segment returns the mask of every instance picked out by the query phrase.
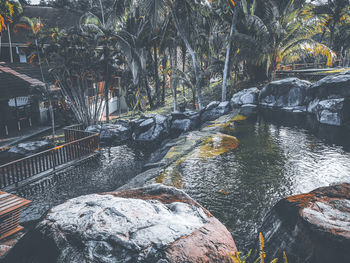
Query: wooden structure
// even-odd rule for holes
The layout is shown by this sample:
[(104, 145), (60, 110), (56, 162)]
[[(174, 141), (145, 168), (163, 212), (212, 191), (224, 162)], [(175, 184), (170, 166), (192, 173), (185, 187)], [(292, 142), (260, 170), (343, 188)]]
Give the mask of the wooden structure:
[(99, 136), (97, 133), (85, 132), (82, 125), (73, 125), (75, 126), (70, 126), (64, 129), (65, 137), (65, 144), (53, 148), (0, 166), (0, 188), (2, 188), (13, 185), (17, 187), (20, 182), (45, 172), (54, 172), (57, 167), (72, 161), (77, 160), (83, 157), (94, 153), (99, 150)]
[(5, 192), (0, 191), (0, 240), (1, 240), (23, 229), (23, 227), (19, 225), (20, 213), (23, 208), (27, 206), (32, 201), (27, 200)]
[(341, 60), (335, 60), (331, 63), (333, 64), (328, 66), (326, 62), (318, 63), (299, 63), (301, 64), (294, 63), (296, 64), (279, 65), (277, 71), (280, 72), (292, 71), (296, 70), (313, 69), (318, 69), (330, 67), (338, 65), (341, 65)]

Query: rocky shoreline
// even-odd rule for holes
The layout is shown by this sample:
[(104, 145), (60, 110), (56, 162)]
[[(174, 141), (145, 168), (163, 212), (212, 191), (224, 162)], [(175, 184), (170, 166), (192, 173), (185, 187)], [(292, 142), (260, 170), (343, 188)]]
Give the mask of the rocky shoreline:
[(102, 143), (123, 143), (131, 141), (137, 144), (148, 144), (159, 143), (166, 139), (174, 138), (183, 133), (197, 129), (206, 122), (214, 120), (230, 112), (235, 109), (238, 109), (238, 113), (247, 117), (253, 116), (261, 109), (276, 109), (297, 114), (308, 114), (314, 116), (319, 123), (328, 125), (339, 126), (346, 126), (350, 127), (350, 71), (336, 75), (327, 76), (313, 84), (310, 82), (296, 78), (288, 78), (281, 80), (271, 82), (266, 85), (260, 90), (254, 87), (243, 90), (234, 94), (230, 101), (223, 102), (213, 101), (207, 105), (204, 109), (198, 112), (189, 110), (182, 112), (174, 112), (169, 116), (165, 116), (157, 114), (148, 114), (144, 115), (139, 118), (130, 120), (117, 120), (115, 124), (96, 125), (90, 126), (86, 129), (87, 131), (98, 132)]
[[(327, 77), (313, 84), (307, 81), (291, 78), (269, 83), (261, 90), (253, 88), (243, 90), (233, 95), (229, 102), (212, 102), (199, 112), (192, 111), (174, 112), (168, 117), (152, 114), (131, 121), (119, 120), (114, 124), (88, 126), (87, 131), (99, 132), (102, 143), (120, 143), (131, 142), (145, 146), (159, 144), (160, 146), (151, 156), (142, 173), (133, 178), (130, 182), (119, 188), (115, 192), (77, 197), (50, 209), (35, 228), (25, 235), (6, 257), (5, 262), (27, 262), (19, 254), (40, 262), (233, 262), (230, 254), (236, 252), (235, 244), (228, 230), (204, 208), (181, 190), (167, 186), (177, 184), (181, 189), (181, 182), (173, 182), (176, 178), (177, 168), (182, 159), (191, 154), (202, 156), (215, 156), (234, 149), (239, 144), (236, 138), (224, 133), (246, 118), (254, 117), (260, 111), (266, 109), (278, 109), (289, 114), (313, 116), (319, 123), (334, 126), (348, 126), (350, 122), (350, 73), (346, 73)], [(278, 202), (267, 215), (260, 230), (265, 238), (266, 251), (269, 258), (282, 257), (283, 251), (287, 253), (289, 262), (335, 262), (346, 262), (350, 257), (348, 249), (350, 242), (350, 184), (343, 184), (320, 188), (305, 194), (287, 197)], [(42, 247), (49, 252), (36, 257)], [(159, 221), (152, 222), (145, 218), (152, 218)]]

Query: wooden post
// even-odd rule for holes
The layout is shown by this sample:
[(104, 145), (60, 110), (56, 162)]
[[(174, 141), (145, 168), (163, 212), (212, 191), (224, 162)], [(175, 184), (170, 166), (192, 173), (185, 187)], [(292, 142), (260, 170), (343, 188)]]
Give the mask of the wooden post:
[(53, 149), (50, 151), (51, 155), (51, 159), (53, 167), (53, 171), (55, 171), (56, 166), (56, 162), (54, 154), (54, 150)]

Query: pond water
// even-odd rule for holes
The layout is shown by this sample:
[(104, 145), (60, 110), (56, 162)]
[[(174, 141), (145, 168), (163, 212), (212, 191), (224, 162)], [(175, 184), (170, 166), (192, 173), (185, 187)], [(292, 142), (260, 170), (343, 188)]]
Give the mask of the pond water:
[(112, 191), (123, 185), (136, 175), (141, 172), (144, 162), (147, 158), (147, 153), (141, 152), (125, 145), (121, 146), (107, 147), (101, 147), (101, 154), (85, 163), (74, 168), (66, 172), (52, 185), (31, 194), (20, 195), (32, 201), (31, 205), (23, 211), (21, 222), (36, 220), (50, 208), (72, 198), (82, 195)]
[[(201, 158), (196, 154), (192, 154), (182, 162), (178, 168), (183, 178), (177, 178), (177, 182), (181, 181), (184, 190), (192, 197), (214, 214), (231, 232), (240, 250), (247, 250), (257, 239), (257, 232), (265, 215), (277, 201), (288, 195), (311, 191), (318, 187), (346, 181), (350, 183), (350, 132), (346, 130), (323, 126), (311, 131), (303, 128), (303, 121), (298, 121), (298, 125), (283, 117), (278, 123), (261, 116), (256, 122), (240, 122), (231, 133), (239, 139), (239, 146), (233, 151), (211, 158)], [(318, 132), (319, 137), (315, 136), (314, 132)], [(305, 120), (304, 124), (309, 122)]]
[[(210, 158), (202, 158), (195, 154), (191, 155), (179, 164), (180, 178), (174, 180), (176, 186), (182, 188), (191, 196), (216, 216), (231, 232), (240, 250), (247, 250), (256, 240), (256, 235), (265, 215), (277, 201), (288, 195), (311, 191), (318, 187), (346, 181), (350, 182), (350, 130), (314, 125), (313, 121), (305, 118), (295, 120), (295, 115), (272, 115), (270, 113), (260, 116), (254, 121), (244, 121), (237, 124), (230, 134), (238, 138), (239, 144), (237, 148), (229, 152)], [(33, 201), (30, 207), (25, 210), (21, 221), (28, 221), (37, 219), (48, 209), (71, 198), (81, 195), (115, 190), (140, 172), (149, 155), (126, 146), (102, 147), (100, 157), (76, 168), (66, 174), (51, 187), (24, 197)]]

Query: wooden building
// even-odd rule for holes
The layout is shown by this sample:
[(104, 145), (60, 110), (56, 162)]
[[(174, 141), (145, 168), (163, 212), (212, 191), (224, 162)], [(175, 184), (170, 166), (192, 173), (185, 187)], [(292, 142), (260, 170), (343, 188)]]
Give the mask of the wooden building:
[[(46, 123), (49, 117), (48, 110), (45, 104), (46, 99), (42, 93), (46, 88), (44, 83), (37, 78), (31, 77), (32, 76), (36, 77), (41, 75), (40, 70), (38, 67), (28, 64), (7, 64), (0, 61), (0, 136), (10, 135), (12, 131), (17, 131), (25, 128)], [(48, 71), (44, 70), (45, 74), (48, 78)]]

